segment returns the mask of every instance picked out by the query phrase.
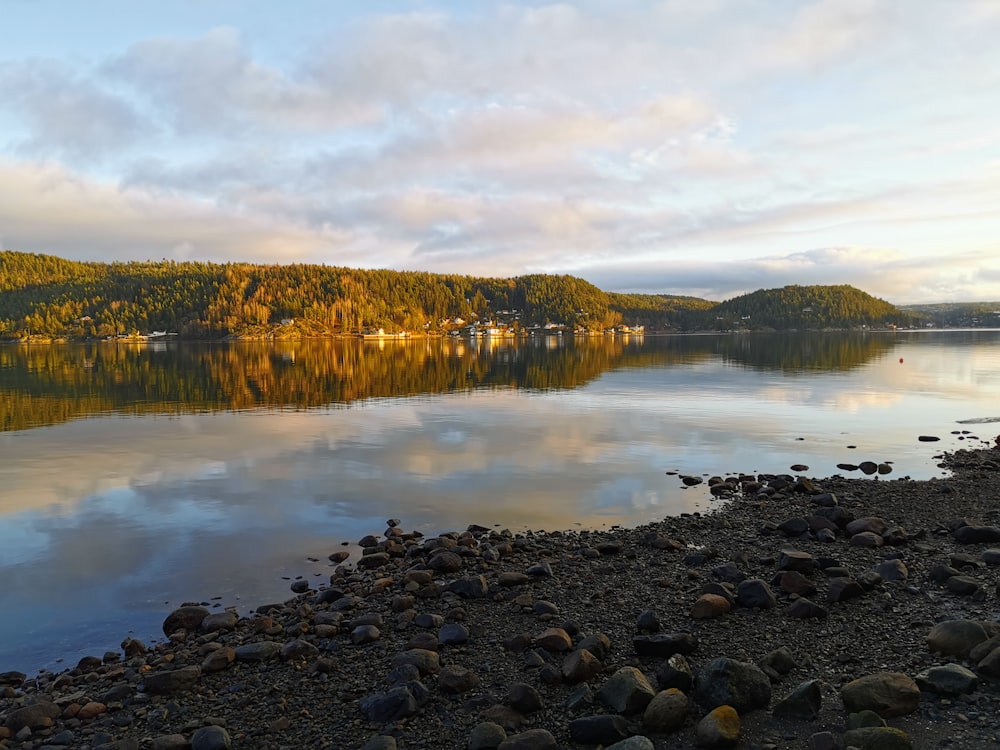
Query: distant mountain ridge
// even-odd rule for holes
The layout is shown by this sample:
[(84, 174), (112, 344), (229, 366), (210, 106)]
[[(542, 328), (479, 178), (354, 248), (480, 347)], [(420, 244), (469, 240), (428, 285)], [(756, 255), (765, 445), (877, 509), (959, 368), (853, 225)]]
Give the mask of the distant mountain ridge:
[(627, 329), (653, 331), (831, 329), (924, 325), (928, 319), (920, 309), (903, 310), (851, 286), (794, 286), (753, 292), (719, 303), (684, 295), (608, 293), (582, 279), (568, 275), (532, 274), (509, 279), (298, 264), (280, 265), (155, 261), (121, 263), (79, 262), (41, 254), (0, 251), (0, 339), (99, 338), (167, 331), (188, 338), (219, 338), (237, 336), (268, 338), (355, 334), (365, 331), (432, 333), (489, 330), (514, 334), (541, 327), (585, 333)]

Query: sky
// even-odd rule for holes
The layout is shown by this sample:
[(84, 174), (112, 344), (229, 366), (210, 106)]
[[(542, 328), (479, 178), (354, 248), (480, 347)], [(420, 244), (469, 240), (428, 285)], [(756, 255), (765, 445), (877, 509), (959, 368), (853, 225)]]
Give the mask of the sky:
[(1000, 299), (1000, 0), (613, 0), (576, 2), (364, 2), (192, 0), (137, 4), (128, 0), (0, 0), (0, 249), (52, 254), (76, 260), (204, 260), (216, 262), (305, 263), (507, 277), (530, 273), (573, 273), (609, 291), (685, 294), (717, 299), (788, 284), (851, 284), (897, 304)]

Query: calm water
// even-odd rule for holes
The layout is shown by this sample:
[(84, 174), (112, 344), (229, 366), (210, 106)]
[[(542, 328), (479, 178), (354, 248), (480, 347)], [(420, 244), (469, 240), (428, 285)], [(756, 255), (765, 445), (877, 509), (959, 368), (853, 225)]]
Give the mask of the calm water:
[[(476, 523), (520, 530), (632, 525), (712, 505), (705, 488), (685, 489), (672, 472), (718, 474), (742, 471), (779, 472), (803, 462), (815, 477), (837, 473), (837, 462), (894, 461), (894, 477), (925, 478), (941, 474), (934, 457), (939, 451), (992, 439), (1000, 424), (958, 422), (1000, 417), (1000, 331), (875, 334), (752, 335), (484, 342), (441, 340), (385, 343), (353, 341), (215, 345), (168, 343), (0, 347), (0, 660), (0, 670), (71, 666), (82, 656), (114, 649), (127, 633), (152, 640), (166, 611), (186, 600), (210, 601), (242, 611), (290, 596), (288, 577), (309, 576), (322, 583), (330, 571), (326, 556), (396, 517), (428, 534)], [(918, 443), (921, 434), (939, 435), (940, 443)]]

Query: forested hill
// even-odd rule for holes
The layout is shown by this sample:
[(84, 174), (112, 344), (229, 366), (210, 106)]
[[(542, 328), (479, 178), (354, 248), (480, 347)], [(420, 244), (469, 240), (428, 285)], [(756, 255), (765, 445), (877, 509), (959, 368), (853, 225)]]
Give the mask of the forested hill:
[(733, 328), (811, 329), (904, 326), (919, 325), (923, 317), (916, 313), (902, 311), (893, 305), (849, 285), (805, 286), (792, 285), (770, 290), (760, 290), (719, 303), (711, 311), (720, 327)]
[(171, 261), (112, 263), (75, 262), (45, 255), (0, 251), (0, 339), (104, 337), (167, 331), (189, 338), (219, 338), (227, 336), (299, 336), (352, 333), (380, 328), (387, 332), (444, 332), (475, 322), (515, 329), (556, 323), (572, 330), (606, 330), (620, 325), (645, 326), (647, 330), (723, 330), (737, 328), (837, 328), (904, 323), (908, 317), (889, 304), (850, 287), (795, 287), (756, 293), (721, 303), (691, 297), (608, 293), (581, 279), (566, 275), (528, 275), (509, 279), (308, 265), (219, 264)]

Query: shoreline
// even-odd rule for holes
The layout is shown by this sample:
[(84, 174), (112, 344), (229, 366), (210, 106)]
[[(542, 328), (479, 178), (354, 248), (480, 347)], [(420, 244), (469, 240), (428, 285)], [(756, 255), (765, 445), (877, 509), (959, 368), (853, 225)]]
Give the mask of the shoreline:
[[(769, 696), (740, 706), (741, 747), (798, 748), (844, 739), (848, 718), (840, 688), (853, 679), (891, 672), (914, 678), (924, 670), (957, 662), (970, 668), (980, 683), (971, 693), (947, 695), (925, 688), (902, 715), (882, 717), (908, 736), (911, 747), (979, 748), (998, 743), (1000, 695), (991, 663), (980, 664), (966, 648), (947, 656), (930, 652), (925, 639), (937, 623), (949, 619), (996, 622), (1000, 566), (989, 550), (1000, 545), (1000, 449), (948, 453), (949, 478), (928, 480), (767, 477), (743, 480), (741, 493), (718, 510), (674, 517), (633, 529), (510, 534), (480, 527), (428, 539), (406, 533), (397, 522), (362, 544), (368, 554), (336, 569), (329, 583), (306, 590), (244, 616), (194, 607), (166, 619), (166, 640), (149, 647), (127, 638), (122, 653), (91, 657), (61, 673), (43, 672), (21, 683), (15, 674), (0, 677), (0, 747), (22, 749), (58, 745), (77, 747), (185, 747), (199, 736), (226, 734), (232, 747), (456, 747), (495, 747), (489, 737), (522, 735), (525, 742), (504, 747), (593, 747), (635, 733), (632, 748), (694, 746), (710, 701), (697, 686), (698, 675), (720, 658), (764, 666)], [(642, 718), (647, 684), (654, 693), (677, 686), (687, 697), (677, 729)], [(813, 681), (804, 691), (806, 714), (820, 701), (815, 718), (774, 715), (784, 696)], [(36, 717), (25, 723), (30, 701), (44, 697)]]

